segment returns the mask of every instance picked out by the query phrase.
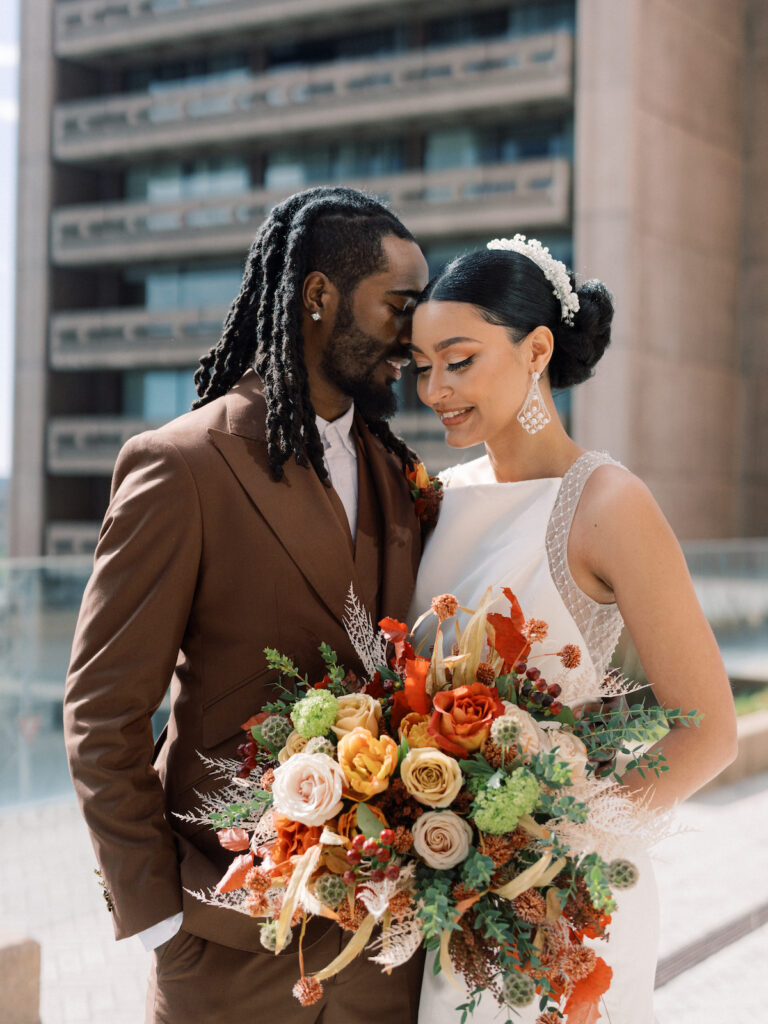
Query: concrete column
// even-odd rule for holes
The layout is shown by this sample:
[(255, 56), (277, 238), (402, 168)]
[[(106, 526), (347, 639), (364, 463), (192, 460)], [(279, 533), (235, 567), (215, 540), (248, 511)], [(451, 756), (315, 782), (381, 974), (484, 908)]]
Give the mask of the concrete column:
[(53, 0), (26, 0), (20, 7), (21, 51), (19, 92), (18, 195), (15, 382), (13, 461), (9, 509), (10, 527), (9, 549), (11, 556), (35, 556), (42, 553), (45, 497), (45, 417), (47, 369), (47, 329), (49, 310), (48, 238), (51, 185), (51, 114), (54, 87), (51, 32), (53, 21)]
[(648, 483), (681, 538), (732, 536), (739, 530), (741, 418), (744, 384), (739, 365), (738, 325), (742, 190), (744, 0), (622, 0), (579, 0), (576, 111), (575, 263), (580, 275), (601, 277), (615, 293), (617, 313), (614, 341), (594, 379), (574, 394), (575, 437), (586, 447), (608, 448)]

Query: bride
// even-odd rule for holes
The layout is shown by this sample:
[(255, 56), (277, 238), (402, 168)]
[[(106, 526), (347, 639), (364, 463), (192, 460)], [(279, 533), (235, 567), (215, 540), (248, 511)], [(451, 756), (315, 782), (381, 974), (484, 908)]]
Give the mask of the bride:
[[(600, 281), (587, 281), (576, 291), (572, 275), (537, 242), (518, 235), (452, 261), (428, 286), (414, 314), (412, 339), (419, 398), (441, 418), (448, 444), (458, 450), (483, 443), (485, 455), (441, 474), (445, 488), (440, 520), (425, 549), (411, 610), (412, 622), (439, 593), (451, 592), (468, 608), (476, 607), (487, 588), (510, 587), (527, 615), (547, 620), (554, 651), (571, 642), (579, 645), (597, 689), (609, 665), (622, 625), (626, 623), (659, 704), (704, 712), (699, 728), (673, 728), (658, 744), (670, 769), (659, 777), (630, 770), (622, 779), (628, 790), (662, 810), (684, 800), (724, 768), (736, 755), (736, 728), (729, 683), (711, 631), (697, 601), (680, 547), (656, 502), (642, 482), (604, 452), (584, 451), (562, 428), (551, 392), (587, 380), (609, 342), (613, 308), (611, 296)], [(651, 1020), (659, 909), (648, 855), (638, 850), (639, 883), (619, 894), (608, 941), (593, 940), (593, 946), (613, 970), (613, 983), (601, 1003), (600, 1024), (649, 1024)], [(422, 988), (419, 1024), (458, 1024), (461, 995), (427, 961)], [(484, 995), (473, 1019), (476, 1024), (503, 1020), (513, 1015)], [(513, 1019), (532, 1024), (537, 1019), (536, 1002)]]

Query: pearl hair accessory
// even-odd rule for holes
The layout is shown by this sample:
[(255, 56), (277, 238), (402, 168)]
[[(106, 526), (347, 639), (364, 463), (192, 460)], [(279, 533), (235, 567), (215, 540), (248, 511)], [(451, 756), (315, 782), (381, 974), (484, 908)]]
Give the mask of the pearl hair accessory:
[(528, 239), (518, 232), (512, 239), (498, 238), (487, 243), (487, 249), (511, 251), (517, 252), (528, 257), (540, 268), (551, 285), (555, 296), (561, 304), (561, 320), (569, 326), (573, 325), (574, 316), (580, 307), (578, 296), (574, 292), (565, 264), (551, 256), (548, 248), (535, 238)]

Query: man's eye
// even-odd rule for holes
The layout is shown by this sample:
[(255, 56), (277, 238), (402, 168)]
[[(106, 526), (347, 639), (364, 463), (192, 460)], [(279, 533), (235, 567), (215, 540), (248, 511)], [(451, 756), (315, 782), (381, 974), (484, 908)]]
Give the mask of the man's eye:
[(389, 304), (391, 309), (399, 316), (403, 316), (408, 315), (412, 313), (412, 307), (408, 305), (402, 307), (398, 307), (392, 304)]

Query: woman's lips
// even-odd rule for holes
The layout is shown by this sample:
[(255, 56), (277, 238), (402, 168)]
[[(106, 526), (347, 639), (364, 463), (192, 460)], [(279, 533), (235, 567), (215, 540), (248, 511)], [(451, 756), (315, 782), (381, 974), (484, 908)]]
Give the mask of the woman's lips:
[(472, 407), (465, 407), (465, 408), (453, 410), (445, 410), (437, 413), (445, 427), (450, 427), (458, 425), (466, 421), (473, 411)]

